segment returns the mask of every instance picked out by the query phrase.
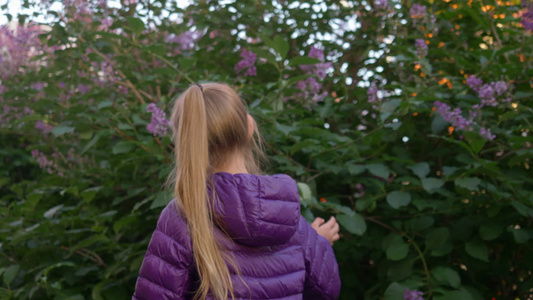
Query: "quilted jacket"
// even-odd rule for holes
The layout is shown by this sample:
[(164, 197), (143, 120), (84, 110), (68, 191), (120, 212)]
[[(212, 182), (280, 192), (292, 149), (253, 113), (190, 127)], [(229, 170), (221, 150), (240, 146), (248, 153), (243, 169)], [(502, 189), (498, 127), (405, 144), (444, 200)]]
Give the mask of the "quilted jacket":
[[(215, 228), (215, 236), (233, 256), (242, 275), (235, 275), (235, 271), (229, 264), (236, 299), (336, 299), (340, 291), (340, 282), (338, 268), (332, 247), (326, 239), (318, 234), (301, 215), (297, 185), (291, 177), (281, 174), (268, 176), (247, 174), (233, 174), (221, 172), (212, 175), (217, 198), (215, 206), (215, 215), (226, 234), (219, 228)], [(175, 209), (174, 200), (162, 211), (146, 252), (135, 287), (133, 300), (192, 299), (198, 281), (190, 238), (185, 221)]]

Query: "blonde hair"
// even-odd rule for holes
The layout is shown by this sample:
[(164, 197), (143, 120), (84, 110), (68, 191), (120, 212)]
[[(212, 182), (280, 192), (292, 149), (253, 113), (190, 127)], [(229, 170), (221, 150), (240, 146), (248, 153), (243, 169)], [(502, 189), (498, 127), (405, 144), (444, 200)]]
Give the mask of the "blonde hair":
[[(244, 103), (237, 94), (229, 85), (218, 83), (206, 83), (201, 85), (192, 85), (178, 97), (172, 110), (171, 121), (175, 146), (175, 166), (167, 180), (167, 184), (173, 184), (177, 210), (183, 213), (190, 233), (197, 270), (200, 278), (200, 283), (194, 299), (205, 299), (209, 293), (216, 299), (228, 300), (228, 293), (234, 298), (233, 285), (226, 262), (232, 265), (239, 275), (239, 271), (234, 262), (224, 250), (216, 239), (213, 231), (216, 221), (214, 214), (215, 193), (213, 184), (209, 180), (209, 175), (231, 155), (237, 151), (245, 157), (245, 163), (248, 173), (260, 174), (260, 162), (265, 159), (260, 136), (256, 125), (251, 140), (249, 135), (247, 111)], [(208, 182), (213, 189), (213, 197), (208, 200), (207, 187)]]

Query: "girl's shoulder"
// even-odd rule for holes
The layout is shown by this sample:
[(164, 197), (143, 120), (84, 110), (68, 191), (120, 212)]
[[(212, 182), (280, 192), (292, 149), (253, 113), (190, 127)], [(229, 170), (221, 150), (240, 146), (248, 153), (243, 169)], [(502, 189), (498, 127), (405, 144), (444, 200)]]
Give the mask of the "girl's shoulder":
[(192, 244), (188, 230), (187, 224), (184, 217), (179, 211), (179, 209), (176, 205), (176, 200), (172, 199), (162, 211), (160, 215), (157, 223), (156, 230), (175, 241), (186, 249), (191, 250), (192, 248)]

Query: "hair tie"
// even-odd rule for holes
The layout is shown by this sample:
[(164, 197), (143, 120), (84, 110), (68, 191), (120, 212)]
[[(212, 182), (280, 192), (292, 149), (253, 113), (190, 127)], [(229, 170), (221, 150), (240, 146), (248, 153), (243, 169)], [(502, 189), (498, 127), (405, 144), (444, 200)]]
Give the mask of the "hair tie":
[(193, 85), (197, 85), (201, 90), (203, 93), (203, 86), (201, 84), (194, 82), (196, 83), (191, 84)]

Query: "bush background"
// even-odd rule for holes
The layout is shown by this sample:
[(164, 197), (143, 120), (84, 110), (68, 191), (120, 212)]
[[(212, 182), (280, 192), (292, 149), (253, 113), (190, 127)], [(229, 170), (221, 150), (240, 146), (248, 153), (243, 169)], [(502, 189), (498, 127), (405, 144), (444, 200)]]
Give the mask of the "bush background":
[[(395, 1), (195, 1), (184, 9), (167, 0), (61, 1), (65, 6), (52, 5), (55, 1), (24, 1), (22, 5), (37, 12), (32, 15), (13, 15), (5, 4), (0, 9), (19, 29), (15, 35), (5, 26), (1, 28), (0, 145), (0, 299), (131, 299), (140, 264), (161, 209), (173, 197), (161, 186), (172, 164), (172, 146), (168, 135), (154, 135), (146, 129), (153, 119), (145, 107), (152, 102), (168, 114), (173, 97), (195, 82), (221, 81), (233, 85), (245, 99), (262, 132), (271, 161), (267, 173), (287, 173), (298, 181), (304, 217), (336, 215), (344, 237), (334, 245), (342, 280), (341, 299), (404, 299), (405, 289), (423, 291), (425, 299), (528, 299), (533, 297), (533, 197), (532, 156), (533, 42), (530, 11), (525, 1)], [(485, 84), (503, 81), (506, 92), (481, 109), (465, 129), (455, 123), (487, 98), (468, 86), (467, 77), (482, 79)], [(436, 100), (462, 111), (452, 120), (437, 109)], [(240, 66), (256, 68), (257, 76), (248, 76), (234, 66), (244, 59)], [(46, 13), (50, 19), (40, 27), (30, 21)], [(481, 128), (489, 129), (497, 137), (487, 139)], [(247, 58), (240, 57), (247, 50), (255, 53)]]

